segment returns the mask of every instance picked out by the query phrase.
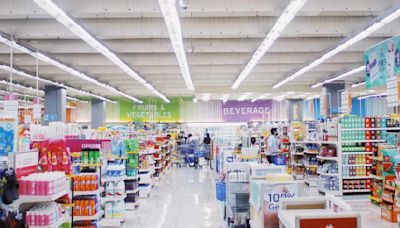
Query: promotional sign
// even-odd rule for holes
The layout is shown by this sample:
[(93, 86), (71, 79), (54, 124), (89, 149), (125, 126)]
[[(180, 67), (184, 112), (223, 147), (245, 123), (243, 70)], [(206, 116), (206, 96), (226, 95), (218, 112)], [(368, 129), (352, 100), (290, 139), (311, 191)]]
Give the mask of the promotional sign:
[(16, 119), (8, 118), (0, 118), (0, 136), (1, 134), (0, 141), (0, 156), (8, 156), (9, 153), (11, 153), (15, 152), (17, 143), (17, 124), (15, 120)]
[(314, 218), (300, 219), (298, 228), (299, 226), (300, 228), (319, 227), (334, 228), (337, 227), (356, 228), (360, 227), (359, 224), (357, 217), (343, 218), (339, 217), (337, 218)]
[(400, 37), (395, 37), (384, 41), (368, 49), (364, 54), (364, 63), (366, 67), (365, 82), (366, 80), (366, 88), (369, 89), (374, 87), (381, 86), (386, 84), (388, 79), (392, 78), (398, 75), (400, 64), (400, 56), (399, 52), (400, 46), (399, 42)]
[(252, 102), (248, 100), (244, 101), (237, 101), (231, 100), (233, 101), (228, 101), (222, 104), (222, 118), (224, 122), (238, 122), (259, 121), (270, 120), (271, 116), (272, 104), (272, 100), (263, 100)]
[(279, 227), (278, 211), (279, 209), (281, 199), (286, 198), (293, 198), (299, 195), (299, 182), (286, 182), (280, 183), (277, 182), (273, 183), (269, 183), (265, 190), (266, 194), (264, 194), (264, 228), (272, 228)]
[(36, 173), (38, 169), (38, 153), (37, 149), (32, 151), (15, 153), (15, 157), (14, 159), (15, 165), (14, 170), (15, 168), (16, 177), (19, 178), (23, 176), (26, 176), (32, 173)]
[(347, 114), (351, 112), (352, 108), (351, 93), (350, 91), (345, 91), (341, 93), (341, 110), (343, 114)]
[(144, 102), (141, 104), (135, 103), (132, 101), (120, 100), (120, 120), (123, 121), (153, 122), (176, 122), (180, 121), (180, 111), (179, 98), (171, 99), (171, 103), (166, 103), (160, 99), (156, 98), (140, 98)]

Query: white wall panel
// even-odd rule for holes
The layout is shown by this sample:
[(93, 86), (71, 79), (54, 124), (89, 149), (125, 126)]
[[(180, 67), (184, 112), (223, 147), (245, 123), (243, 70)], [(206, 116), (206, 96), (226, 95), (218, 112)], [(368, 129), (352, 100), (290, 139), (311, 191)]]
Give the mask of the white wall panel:
[(194, 103), (191, 101), (183, 101), (179, 104), (181, 105), (180, 110), (181, 121), (184, 122), (222, 122), (222, 101), (218, 101), (200, 102)]
[(89, 103), (79, 103), (76, 109), (75, 108), (75, 113), (76, 113), (74, 122), (83, 123), (81, 122), (88, 123), (86, 122), (91, 122), (91, 102), (87, 102)]
[(106, 123), (115, 122), (120, 122), (120, 103), (118, 102), (114, 104), (112, 103), (107, 102), (106, 105)]
[(285, 101), (277, 101), (273, 100), (272, 107), (272, 120), (270, 121), (287, 121), (289, 118), (288, 106), (288, 102), (284, 100)]

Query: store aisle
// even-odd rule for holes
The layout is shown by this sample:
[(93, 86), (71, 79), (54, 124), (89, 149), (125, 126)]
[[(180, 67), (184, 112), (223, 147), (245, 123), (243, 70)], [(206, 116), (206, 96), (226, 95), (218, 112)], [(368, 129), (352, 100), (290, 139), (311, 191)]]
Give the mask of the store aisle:
[(139, 209), (132, 211), (127, 211), (127, 218), (124, 227), (129, 228), (183, 228), (189, 227), (193, 228), (210, 227), (217, 228), (222, 227), (222, 218), (218, 208), (218, 204), (215, 198), (215, 188), (211, 179), (209, 170), (205, 168), (201, 170), (197, 170), (193, 168), (174, 168), (169, 169), (169, 172), (161, 182), (159, 187), (155, 187), (152, 191), (149, 199), (141, 199)]

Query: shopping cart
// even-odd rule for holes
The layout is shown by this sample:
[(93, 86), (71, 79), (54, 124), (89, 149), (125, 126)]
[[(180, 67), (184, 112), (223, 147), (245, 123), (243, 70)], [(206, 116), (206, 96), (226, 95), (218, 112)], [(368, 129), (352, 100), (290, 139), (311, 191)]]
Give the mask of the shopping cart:
[(195, 166), (194, 151), (195, 144), (191, 143), (193, 144), (182, 144), (178, 146), (179, 153), (183, 161), (183, 166), (189, 165), (191, 167)]

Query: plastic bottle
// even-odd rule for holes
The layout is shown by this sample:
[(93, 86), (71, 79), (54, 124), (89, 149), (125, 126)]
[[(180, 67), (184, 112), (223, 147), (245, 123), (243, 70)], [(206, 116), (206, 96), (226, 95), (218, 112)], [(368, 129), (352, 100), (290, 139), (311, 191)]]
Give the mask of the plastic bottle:
[(114, 218), (113, 217), (113, 209), (114, 207), (112, 202), (107, 202), (105, 208), (105, 218), (110, 219)]

